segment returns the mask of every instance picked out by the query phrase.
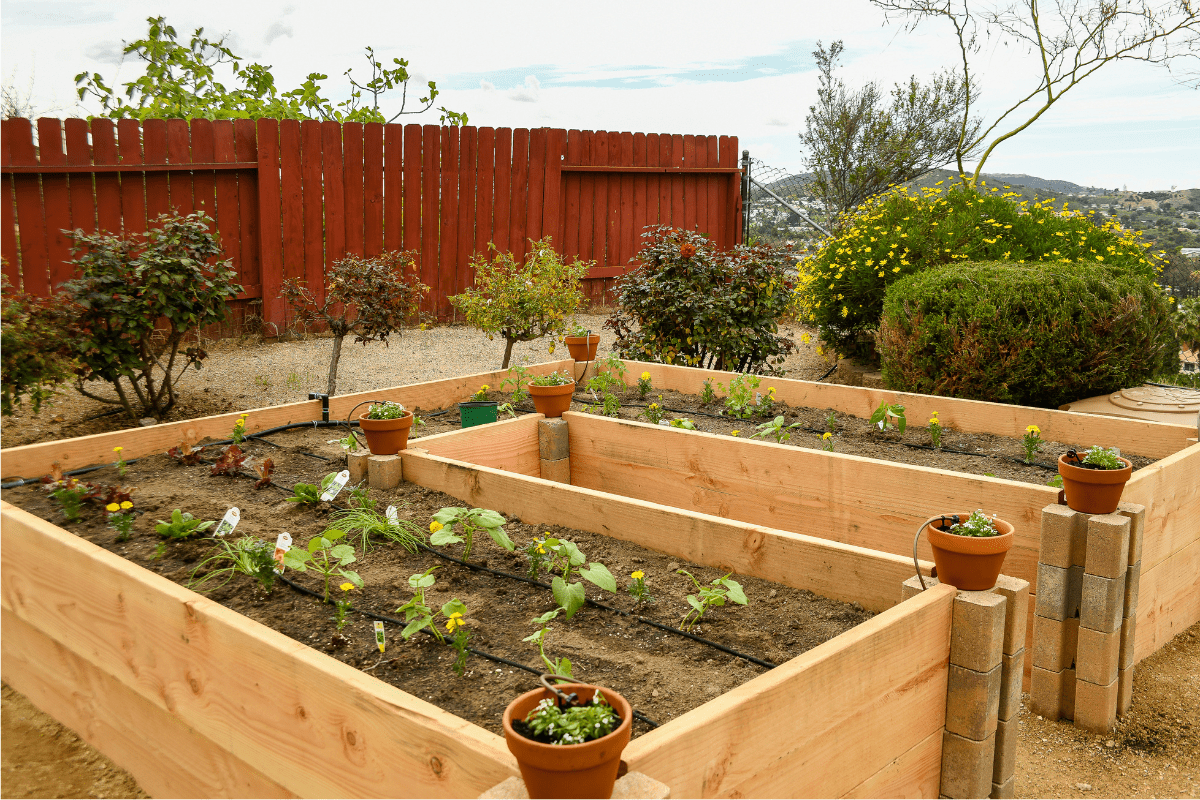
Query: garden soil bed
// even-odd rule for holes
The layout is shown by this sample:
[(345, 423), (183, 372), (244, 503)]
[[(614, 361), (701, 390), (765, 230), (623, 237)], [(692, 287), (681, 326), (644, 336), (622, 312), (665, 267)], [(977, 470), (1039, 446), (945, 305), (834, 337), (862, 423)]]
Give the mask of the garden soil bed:
[[(328, 504), (305, 508), (286, 501), (281, 487), (313, 482), (344, 465), (331, 430), (298, 429), (271, 436), (276, 447), (254, 440), (243, 445), (253, 457), (274, 459), (276, 486), (257, 491), (249, 478), (210, 477), (208, 465), (183, 466), (164, 455), (148, 456), (128, 466), (123, 485), (136, 487), (131, 496), (139, 513), (131, 540), (118, 544), (99, 507), (85, 504), (81, 522), (65, 523), (57, 505), (37, 484), (6, 492), (5, 499), (129, 560), (181, 584), (187, 583), (197, 565), (215, 550), (211, 539), (169, 543), (161, 557), (155, 557), (160, 541), (152, 526), (178, 508), (203, 519), (219, 519), (231, 505), (241, 508), (241, 522), (234, 536), (248, 534), (271, 542), (285, 529), (299, 547), (324, 530), (334, 509)], [(283, 584), (264, 594), (249, 577), (239, 576), (207, 595), (228, 607), (498, 734), (503, 707), (516, 695), (536, 686), (537, 677), (525, 671), (471, 655), (461, 678), (450, 669), (455, 653), (422, 633), (405, 643), (397, 626), (387, 625), (387, 654), (379, 655), (369, 620), (353, 612), (345, 632), (350, 643), (338, 645), (332, 608)], [(610, 611), (585, 606), (571, 621), (552, 621), (546, 649), (551, 657), (569, 656), (577, 679), (610, 686), (624, 694), (641, 714), (662, 724), (766, 671), (764, 667)], [(467, 604), (472, 647), (527, 666), (542, 667), (535, 645), (521, 640), (535, 631), (530, 619), (557, 606), (548, 589), (466, 568), (423, 551), (414, 554), (385, 541), (354, 563), (366, 586), (354, 595), (357, 607), (389, 616), (412, 596), (407, 578), (438, 564), (437, 581), (426, 597), (433, 609), (455, 596)], [(685, 568), (706, 584), (722, 573), (597, 534), (510, 521), (506, 529), (519, 551), (509, 554), (483, 534), (477, 535), (471, 561), (495, 570), (524, 575), (529, 565), (519, 549), (545, 533), (574, 541), (590, 560), (601, 561), (616, 577), (620, 593), (611, 596), (588, 584), (588, 597), (667, 625), (678, 625), (687, 607), (685, 596), (694, 591), (689, 580), (674, 570)], [(873, 616), (859, 607), (747, 576), (733, 576), (745, 587), (749, 606), (731, 605), (708, 612), (697, 633), (742, 653), (779, 665)], [(455, 498), (404, 482), (396, 490), (370, 492), (380, 509), (394, 503), (402, 517), (425, 529), (438, 508), (462, 504)], [(624, 589), (634, 569), (643, 571), (654, 603), (637, 607)], [(106, 467), (82, 477), (92, 483), (118, 484), (116, 468)], [(319, 577), (287, 571), (288, 577), (311, 589), (321, 590)], [(448, 426), (452, 413), (431, 419), (429, 428)], [(651, 729), (645, 722), (635, 721), (634, 736)], [(462, 546), (442, 549), (457, 557)]]

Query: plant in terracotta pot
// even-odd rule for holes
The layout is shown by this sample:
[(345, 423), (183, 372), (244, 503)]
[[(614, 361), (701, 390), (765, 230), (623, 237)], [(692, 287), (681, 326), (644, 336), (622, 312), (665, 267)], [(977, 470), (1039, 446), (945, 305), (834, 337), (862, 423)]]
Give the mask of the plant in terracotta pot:
[(550, 681), (554, 676), (542, 675), (543, 688), (528, 692), (513, 700), (504, 712), (503, 723), (506, 743), (518, 762), (530, 798), (609, 798), (618, 774), (621, 753), (631, 738), (632, 708), (626, 699), (610, 689), (586, 684), (570, 683), (552, 687)]
[(1093, 446), (1082, 456), (1073, 448), (1058, 458), (1058, 470), (1061, 477), (1067, 505), (1073, 510), (1093, 514), (1108, 514), (1116, 511), (1125, 484), (1132, 474), (1132, 462), (1120, 456), (1115, 449), (1098, 446)]
[(932, 549), (938, 580), (959, 589), (976, 591), (990, 589), (995, 585), (1007, 553), (1013, 542), (1013, 525), (993, 515), (989, 519), (980, 509), (970, 514), (939, 515), (926, 520), (918, 529), (914, 542), (914, 564), (917, 560), (916, 547), (921, 533), (926, 531)]
[(393, 455), (407, 447), (408, 438), (414, 419), (412, 412), (408, 411), (399, 403), (386, 401), (381, 403), (373, 403), (365, 414), (358, 416), (359, 425), (367, 440), (368, 448), (373, 455)]
[(536, 412), (544, 415), (548, 418), (559, 417), (570, 408), (575, 385), (574, 379), (567, 375), (553, 372), (548, 374), (536, 376), (529, 381), (528, 391), (533, 401)]
[(594, 361), (596, 357), (600, 336), (591, 332), (576, 321), (571, 324), (566, 333), (565, 339), (571, 358), (577, 361)]

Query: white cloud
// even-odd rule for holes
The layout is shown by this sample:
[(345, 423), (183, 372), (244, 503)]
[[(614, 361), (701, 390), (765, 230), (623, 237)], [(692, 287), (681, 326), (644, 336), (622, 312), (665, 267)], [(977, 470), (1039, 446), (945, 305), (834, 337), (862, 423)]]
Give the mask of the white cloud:
[(509, 91), (508, 95), (510, 99), (518, 102), (537, 103), (540, 98), (540, 82), (535, 75), (529, 75), (525, 77), (524, 86), (515, 88)]
[(788, 127), (792, 125), (790, 121), (784, 118), (778, 117), (772, 117), (767, 120), (765, 124), (769, 126), (780, 127)]
[(120, 65), (123, 58), (123, 43), (111, 40), (98, 42), (88, 46), (84, 52), (86, 57), (101, 64)]
[(495, 85), (487, 80), (480, 80), (480, 87), (483, 91), (488, 92), (493, 92), (495, 89)]
[(268, 28), (264, 36), (263, 41), (264, 45), (269, 45), (278, 38), (285, 36), (289, 38), (293, 38), (294, 30), (291, 25), (287, 25), (276, 19)]

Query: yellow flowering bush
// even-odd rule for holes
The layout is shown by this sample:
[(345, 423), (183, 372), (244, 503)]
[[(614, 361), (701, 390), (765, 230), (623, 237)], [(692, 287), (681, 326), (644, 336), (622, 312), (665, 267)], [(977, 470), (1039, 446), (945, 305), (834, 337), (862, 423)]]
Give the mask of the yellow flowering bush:
[(1101, 223), (1087, 215), (1058, 208), (1050, 200), (1039, 202), (1013, 201), (1020, 194), (989, 186), (977, 192), (956, 183), (948, 190), (935, 186), (916, 191), (898, 187), (863, 204), (837, 237), (827, 239), (813, 256), (799, 265), (800, 274), (792, 307), (801, 320), (818, 324), (824, 341), (851, 355), (870, 355), (872, 348), (871, 336), (878, 329), (887, 288), (898, 279), (936, 266), (969, 262), (1046, 262), (1060, 264), (1098, 263), (1153, 280), (1161, 268), (1161, 257), (1147, 252), (1138, 232), (1121, 230), (1113, 219)]

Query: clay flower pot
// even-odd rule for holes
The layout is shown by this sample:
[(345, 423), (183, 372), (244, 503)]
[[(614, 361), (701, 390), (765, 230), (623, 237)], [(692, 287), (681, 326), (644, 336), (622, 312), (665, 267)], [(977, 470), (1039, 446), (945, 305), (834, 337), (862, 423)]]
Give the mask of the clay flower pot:
[(566, 336), (565, 341), (572, 359), (579, 361), (594, 361), (596, 356), (600, 337), (597, 333), (586, 336)]
[(572, 397), (576, 384), (572, 382), (568, 384), (555, 386), (544, 386), (530, 385), (526, 387), (532, 399), (536, 411), (548, 418), (561, 417), (563, 413), (569, 409), (572, 401)]
[(369, 420), (365, 414), (359, 416), (358, 421), (361, 429), (366, 437), (369, 450), (374, 455), (393, 455), (406, 448), (411, 427), (413, 423), (413, 415), (412, 411), (406, 411), (403, 417), (387, 420)]
[[(992, 520), (1000, 535), (987, 537), (965, 536), (941, 530), (937, 527), (942, 522), (938, 519), (930, 522), (924, 528), (933, 551), (938, 580), (962, 590), (980, 591), (990, 589), (995, 586), (1006, 555), (1013, 543), (1013, 525), (1001, 519)], [(970, 512), (958, 515), (963, 522), (970, 516)]]
[(513, 720), (523, 720), (542, 699), (554, 696), (548, 689), (540, 688), (520, 695), (506, 707), (503, 717), (503, 726), (506, 744), (518, 762), (521, 774), (531, 798), (610, 798), (618, 775), (621, 754), (631, 737), (632, 708), (626, 699), (610, 689), (586, 684), (562, 684), (557, 687), (565, 693), (576, 693), (581, 701), (590, 701), (598, 689), (621, 718), (621, 724), (608, 735), (582, 744), (564, 745), (547, 744), (529, 739), (516, 732), (512, 726)]
[(1077, 466), (1066, 461), (1065, 454), (1058, 458), (1058, 469), (1063, 481), (1063, 488), (1067, 504), (1073, 510), (1091, 514), (1107, 514), (1115, 512), (1120, 501), (1124, 486), (1132, 475), (1132, 464), (1128, 459), (1120, 458), (1126, 467), (1117, 470), (1093, 469)]

